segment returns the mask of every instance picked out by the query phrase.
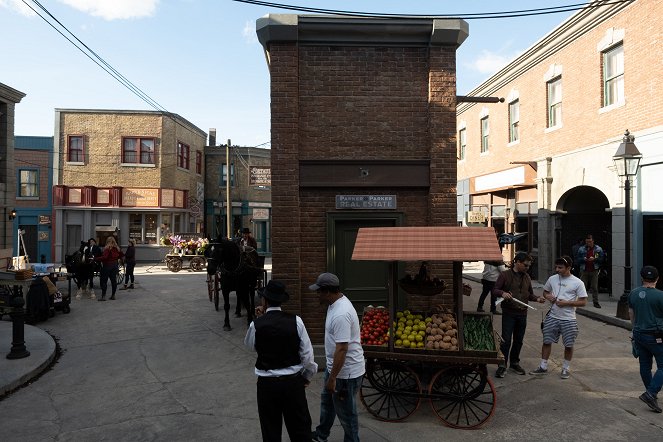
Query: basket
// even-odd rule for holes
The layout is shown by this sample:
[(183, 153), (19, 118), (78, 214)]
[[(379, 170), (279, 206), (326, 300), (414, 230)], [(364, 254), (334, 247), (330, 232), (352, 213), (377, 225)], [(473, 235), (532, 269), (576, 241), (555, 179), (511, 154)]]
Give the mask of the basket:
[(466, 296), (471, 296), (472, 291), (472, 287), (468, 284), (463, 284), (463, 295)]
[(31, 269), (23, 269), (21, 270), (17, 270), (13, 273), (15, 273), (15, 280), (28, 280), (32, 278), (35, 272)]
[(421, 295), (430, 296), (437, 295), (443, 292), (446, 288), (446, 284), (443, 280), (440, 285), (435, 285), (430, 282), (425, 283), (414, 281), (404, 281), (400, 280), (398, 283), (400, 288), (409, 294)]

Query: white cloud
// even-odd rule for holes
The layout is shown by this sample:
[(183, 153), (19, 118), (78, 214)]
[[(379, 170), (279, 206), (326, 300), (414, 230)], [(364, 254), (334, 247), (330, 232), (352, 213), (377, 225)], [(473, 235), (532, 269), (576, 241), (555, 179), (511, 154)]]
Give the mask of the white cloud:
[(258, 42), (255, 25), (255, 21), (246, 21), (244, 27), (242, 31), (242, 35), (243, 37), (247, 43), (251, 43)]
[(26, 5), (20, 0), (0, 0), (0, 7), (9, 9), (19, 13), (25, 16), (33, 17), (37, 15)]
[(140, 18), (152, 16), (155, 12), (159, 0), (59, 0), (59, 1), (85, 13), (108, 20)]
[(482, 50), (476, 58), (467, 65), (478, 72), (484, 74), (492, 74), (496, 72), (514, 58), (513, 54), (504, 55), (497, 52), (493, 52), (486, 50)]

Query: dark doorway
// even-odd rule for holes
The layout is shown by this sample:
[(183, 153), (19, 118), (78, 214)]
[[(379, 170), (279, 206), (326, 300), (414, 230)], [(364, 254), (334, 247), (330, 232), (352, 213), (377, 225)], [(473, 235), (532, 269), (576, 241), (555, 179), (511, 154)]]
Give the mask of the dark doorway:
[(22, 247), (25, 246), (25, 251), (28, 257), (30, 263), (39, 263), (38, 246), (37, 225), (20, 225), (19, 229), (23, 231), (23, 245), (21, 246), (21, 250), (17, 250), (19, 255), (23, 253)]
[(387, 305), (389, 270), (388, 262), (378, 261), (355, 261), (351, 260), (358, 229), (364, 227), (392, 227), (401, 225), (400, 216), (396, 214), (390, 214), (384, 218), (373, 214), (359, 215), (334, 213), (330, 215), (329, 223), (330, 231), (328, 247), (328, 261), (330, 265), (330, 271), (336, 274), (340, 279), (342, 292), (350, 299), (360, 315), (366, 305)]
[[(663, 248), (660, 247), (663, 242), (663, 216), (658, 215), (656, 216), (643, 216), (643, 265), (654, 265), (659, 271), (660, 274), (663, 270)], [(659, 278), (656, 288), (663, 290), (663, 278)]]

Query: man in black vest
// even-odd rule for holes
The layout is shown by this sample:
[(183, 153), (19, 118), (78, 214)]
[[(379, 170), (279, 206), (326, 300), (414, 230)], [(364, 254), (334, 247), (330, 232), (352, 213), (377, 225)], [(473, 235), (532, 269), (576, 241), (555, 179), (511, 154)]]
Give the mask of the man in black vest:
[(283, 420), (291, 441), (311, 441), (311, 426), (312, 422), (308, 407), (305, 390), (318, 367), (314, 360), (313, 349), (306, 329), (300, 317), (281, 311), (281, 303), (290, 299), (284, 284), (278, 281), (270, 281), (265, 288), (259, 291), (263, 305), (256, 308), (256, 318), (250, 325), (245, 338), (245, 347), (257, 351), (258, 357), (255, 366), (255, 372), (258, 377), (257, 384), (257, 401), (263, 441), (281, 441), (282, 425)]

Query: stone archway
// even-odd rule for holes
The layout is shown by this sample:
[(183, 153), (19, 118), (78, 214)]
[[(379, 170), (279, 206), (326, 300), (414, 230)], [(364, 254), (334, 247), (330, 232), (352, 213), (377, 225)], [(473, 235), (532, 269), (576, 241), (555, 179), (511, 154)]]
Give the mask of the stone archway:
[(561, 254), (571, 254), (571, 249), (574, 243), (588, 234), (592, 234), (596, 244), (600, 245), (607, 254), (610, 262), (612, 247), (612, 213), (606, 210), (610, 207), (609, 201), (603, 192), (592, 186), (579, 186), (571, 189), (562, 195), (557, 204), (557, 210), (563, 213), (561, 224), (561, 229), (558, 233), (558, 249)]

